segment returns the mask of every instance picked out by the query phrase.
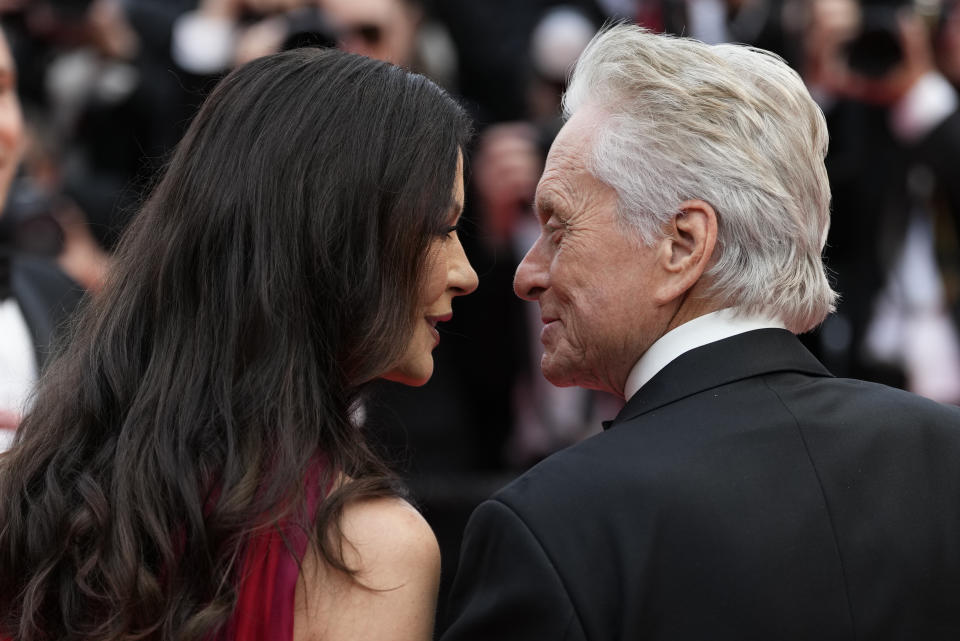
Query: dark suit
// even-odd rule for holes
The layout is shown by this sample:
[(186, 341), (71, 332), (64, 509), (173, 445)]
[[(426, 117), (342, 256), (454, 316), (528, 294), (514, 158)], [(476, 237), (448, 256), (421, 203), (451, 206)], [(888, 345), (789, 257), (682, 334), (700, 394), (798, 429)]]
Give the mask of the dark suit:
[(38, 368), (43, 369), (52, 348), (57, 330), (76, 308), (83, 294), (83, 290), (60, 270), (53, 262), (43, 258), (21, 255), (17, 255), (10, 261), (10, 289), (20, 308), (32, 337)]
[(550, 457), (477, 509), (467, 528), (444, 641), (560, 639), (817, 641), (867, 639), (960, 640), (960, 410), (875, 384), (833, 378), (788, 331), (770, 329), (750, 332), (692, 350), (669, 364), (633, 397), (604, 433)]

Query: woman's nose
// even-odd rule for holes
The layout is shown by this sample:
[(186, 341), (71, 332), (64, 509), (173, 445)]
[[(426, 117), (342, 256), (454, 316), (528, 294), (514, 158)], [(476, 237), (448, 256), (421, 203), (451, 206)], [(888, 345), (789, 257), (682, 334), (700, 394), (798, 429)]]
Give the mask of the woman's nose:
[(478, 283), (478, 277), (471, 265), (459, 240), (455, 239), (456, 244), (449, 259), (449, 266), (448, 287), (454, 291), (454, 295), (464, 295), (469, 294), (476, 290)]

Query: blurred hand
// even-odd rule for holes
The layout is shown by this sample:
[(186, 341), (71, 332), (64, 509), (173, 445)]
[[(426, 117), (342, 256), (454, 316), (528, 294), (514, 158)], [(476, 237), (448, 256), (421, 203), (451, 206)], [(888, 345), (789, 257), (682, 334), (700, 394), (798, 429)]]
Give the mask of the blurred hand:
[(202, 14), (208, 16), (234, 20), (238, 18), (242, 12), (243, 8), (243, 0), (201, 0), (197, 10)]
[(481, 137), (477, 154), (474, 160), (474, 185), (481, 207), (481, 223), (484, 227), (485, 235), (496, 244), (505, 244), (512, 237), (518, 218), (528, 216), (543, 165), (543, 159), (537, 143), (537, 130), (529, 123), (509, 123), (491, 126)]
[(860, 23), (859, 7), (854, 0), (811, 0), (809, 7), (809, 18), (803, 40), (804, 60), (804, 78), (807, 84), (834, 93), (841, 93), (846, 83), (846, 76), (849, 72), (843, 60), (842, 49), (843, 44), (855, 35)]
[(242, 0), (246, 9), (252, 12), (264, 15), (275, 13), (285, 13), (300, 7), (315, 4), (313, 0)]
[(960, 3), (956, 3), (953, 7), (944, 24), (939, 45), (941, 67), (948, 78), (956, 85), (960, 85)]
[(123, 60), (132, 60), (140, 50), (140, 42), (137, 33), (129, 23), (120, 0), (95, 0), (89, 9), (87, 15), (91, 33), (91, 39), (98, 50), (108, 57)]
[(109, 267), (109, 257), (100, 246), (90, 231), (86, 217), (75, 205), (69, 204), (57, 209), (55, 216), (64, 233), (63, 249), (56, 260), (65, 273), (88, 291), (95, 294), (101, 290), (106, 279)]
[(231, 19), (236, 19), (246, 11), (262, 15), (267, 15), (275, 13), (284, 13), (300, 7), (316, 4), (316, 0), (202, 0), (199, 9), (203, 14)]
[(246, 28), (238, 37), (235, 47), (233, 65), (237, 67), (257, 58), (274, 53), (279, 51), (287, 34), (287, 21), (281, 14), (263, 19)]

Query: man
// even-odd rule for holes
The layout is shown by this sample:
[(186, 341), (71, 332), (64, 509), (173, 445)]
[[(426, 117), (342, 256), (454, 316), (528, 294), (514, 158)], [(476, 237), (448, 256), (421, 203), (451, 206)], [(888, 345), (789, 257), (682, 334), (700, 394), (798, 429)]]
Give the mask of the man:
[[(7, 449), (48, 352), (56, 327), (78, 303), (81, 293), (77, 285), (50, 261), (20, 252), (10, 237), (14, 236), (0, 220), (0, 451)], [(24, 144), (23, 122), (16, 87), (16, 70), (5, 35), (0, 29), (0, 216), (19, 163)]]
[(596, 37), (579, 61), (564, 102), (568, 120), (550, 151), (535, 203), (542, 233), (517, 270), (515, 288), (520, 297), (539, 303), (543, 323), (541, 372), (554, 384), (605, 390), (628, 400), (604, 432), (542, 462), (475, 511), (466, 533), (444, 641), (483, 639), (631, 639), (710, 640), (958, 639), (960, 631), (960, 410), (875, 384), (833, 378), (793, 336), (820, 323), (835, 303), (820, 257), (829, 224), (829, 189), (823, 163), (827, 142), (824, 119), (799, 79), (780, 59), (758, 50), (654, 35), (633, 26), (615, 26)]

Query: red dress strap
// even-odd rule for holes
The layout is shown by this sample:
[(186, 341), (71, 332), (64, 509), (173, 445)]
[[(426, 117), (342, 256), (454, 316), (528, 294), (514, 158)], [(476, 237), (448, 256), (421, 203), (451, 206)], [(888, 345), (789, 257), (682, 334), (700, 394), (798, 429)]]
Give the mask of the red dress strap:
[(288, 641), (293, 638), (296, 585), (300, 574), (300, 563), (306, 551), (321, 493), (318, 486), (321, 467), (326, 463), (322, 459), (309, 470), (305, 482), (307, 518), (288, 520), (272, 526), (252, 539), (246, 550), (239, 579), (237, 604), (234, 613), (223, 634), (217, 636), (223, 641)]

